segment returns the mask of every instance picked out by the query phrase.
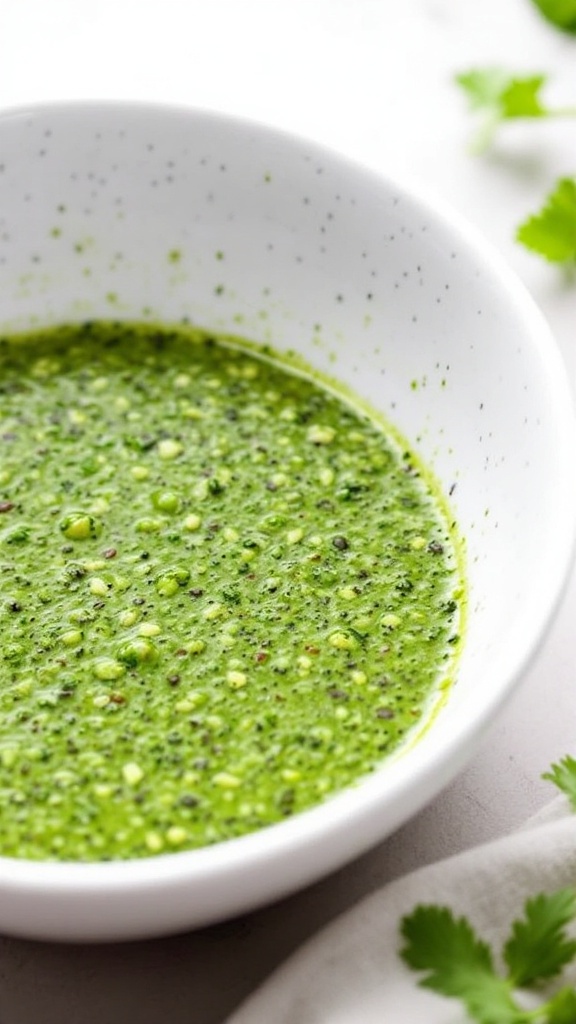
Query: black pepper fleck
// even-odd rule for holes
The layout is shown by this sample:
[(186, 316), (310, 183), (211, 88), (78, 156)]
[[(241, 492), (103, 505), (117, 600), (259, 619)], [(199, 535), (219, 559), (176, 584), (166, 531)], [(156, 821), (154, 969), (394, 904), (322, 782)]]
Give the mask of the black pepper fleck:
[(349, 550), (349, 543), (346, 537), (338, 535), (332, 539), (332, 543), (335, 548), (341, 551)]
[(439, 555), (444, 552), (444, 547), (440, 542), (433, 540), (428, 544), (427, 549), (431, 554)]

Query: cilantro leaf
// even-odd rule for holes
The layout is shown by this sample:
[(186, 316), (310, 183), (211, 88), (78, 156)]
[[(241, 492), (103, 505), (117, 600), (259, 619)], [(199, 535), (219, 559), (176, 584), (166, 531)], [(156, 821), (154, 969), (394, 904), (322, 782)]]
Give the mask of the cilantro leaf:
[[(573, 809), (576, 810), (576, 760), (568, 755), (557, 764), (552, 764), (550, 771), (543, 774), (543, 779), (553, 782), (568, 798)], [(576, 251), (576, 242), (574, 247)]]
[(471, 110), (483, 115), (483, 123), (472, 147), (477, 151), (485, 149), (490, 142), (497, 127), (502, 121), (524, 118), (540, 118), (549, 116), (553, 113), (545, 106), (540, 97), (540, 93), (547, 80), (545, 75), (513, 76), (499, 68), (472, 69), (458, 74), (455, 80), (465, 93)]
[(547, 197), (543, 206), (539, 212), (531, 216), (518, 227), (516, 235), (517, 240), (531, 250), (543, 256), (551, 262), (562, 263), (570, 263), (576, 261), (576, 179), (564, 178), (558, 180), (554, 189)]
[(534, 3), (544, 17), (558, 28), (568, 32), (576, 32), (576, 0), (533, 0)]
[(540, 100), (540, 92), (547, 79), (544, 75), (534, 75), (529, 77), (519, 78), (512, 78), (507, 81), (500, 95), (500, 102), (502, 113), (504, 119), (541, 117), (548, 115), (548, 110)]
[(456, 76), (456, 81), (466, 93), (471, 109), (496, 115), (498, 120), (540, 117), (545, 116), (550, 112), (540, 99), (540, 92), (547, 80), (545, 75), (540, 74), (523, 77), (514, 76), (499, 68), (485, 68), (461, 73)]
[(576, 1020), (576, 990), (569, 988), (563, 988), (548, 1002), (542, 1008), (547, 1014), (546, 1018), (547, 1024), (573, 1024)]
[(471, 111), (499, 110), (501, 93), (505, 90), (510, 78), (507, 72), (499, 68), (487, 68), (485, 69), (475, 69), (457, 74), (455, 78), (456, 83), (461, 86), (467, 97)]
[[(462, 1002), (470, 1018), (482, 1024), (576, 1024), (576, 988), (568, 986), (560, 989), (532, 1010), (523, 1009), (516, 1000), (517, 989), (533, 989), (553, 978), (576, 959), (576, 940), (566, 930), (576, 918), (576, 887), (549, 893), (540, 893), (524, 902), (523, 917), (512, 921), (510, 934), (502, 950), (502, 960), (506, 969), (503, 975), (495, 970), (491, 948), (477, 934), (467, 918), (456, 918), (450, 908), (436, 905), (419, 905), (401, 921), (401, 933), (405, 943), (399, 954), (408, 966), (423, 973), (419, 984), (443, 996), (457, 998)], [(542, 777), (549, 779), (565, 792), (576, 810), (576, 759), (567, 756)]]
[(513, 922), (511, 934), (504, 948), (503, 955), (509, 970), (509, 979), (515, 987), (528, 986), (554, 976), (576, 955), (576, 941), (567, 938), (564, 928), (576, 915), (576, 889), (563, 889), (550, 894), (542, 893), (526, 901), (523, 918)]
[(406, 963), (414, 969), (427, 972), (419, 984), (443, 995), (458, 998), (463, 1002), (471, 1016), (481, 1024), (518, 1024), (519, 1012), (512, 998), (509, 984), (495, 973), (490, 948), (479, 939), (466, 919), (456, 919), (449, 908), (431, 905), (418, 905), (412, 914), (402, 919), (401, 930), (406, 943), (400, 954)]

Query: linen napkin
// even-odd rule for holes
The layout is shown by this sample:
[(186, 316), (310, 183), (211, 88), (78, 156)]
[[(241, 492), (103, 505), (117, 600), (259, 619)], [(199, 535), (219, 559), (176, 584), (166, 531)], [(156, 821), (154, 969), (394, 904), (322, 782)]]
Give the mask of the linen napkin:
[[(229, 1018), (227, 1024), (459, 1024), (467, 1018), (463, 1008), (457, 1000), (448, 999), (418, 986), (418, 975), (409, 969), (398, 956), (402, 943), (399, 921), (419, 904), (431, 903), (449, 906), (456, 916), (467, 916), (481, 938), (495, 950), (500, 951), (515, 918), (521, 917), (526, 899), (540, 893), (576, 885), (576, 817), (562, 795), (515, 833), (418, 870), (389, 884), (337, 918), (296, 952)], [(562, 983), (576, 985), (576, 970), (571, 964), (562, 977)]]

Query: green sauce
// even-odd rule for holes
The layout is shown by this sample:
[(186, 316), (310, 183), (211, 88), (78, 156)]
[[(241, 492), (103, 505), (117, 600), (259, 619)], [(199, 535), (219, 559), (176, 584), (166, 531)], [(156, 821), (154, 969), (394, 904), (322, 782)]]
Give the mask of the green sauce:
[(424, 723), (454, 667), (462, 588), (455, 546), (443, 505), (413, 459), (376, 421), (338, 394), (264, 353), (189, 330), (103, 322), (63, 327), (0, 340), (0, 854), (36, 859), (104, 860), (143, 856), (210, 844), (261, 828), (318, 803), (371, 772)]

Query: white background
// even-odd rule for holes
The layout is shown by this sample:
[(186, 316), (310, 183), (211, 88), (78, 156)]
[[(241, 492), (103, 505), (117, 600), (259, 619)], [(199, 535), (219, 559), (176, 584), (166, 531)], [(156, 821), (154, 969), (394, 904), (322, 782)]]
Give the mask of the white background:
[[(367, 164), (394, 174), (408, 172), (478, 225), (518, 273), (549, 320), (563, 354), (572, 385), (576, 389), (576, 282), (522, 250), (513, 240), (514, 226), (540, 203), (558, 175), (576, 175), (576, 120), (504, 125), (490, 154), (473, 158), (467, 150), (474, 124), (452, 79), (456, 72), (476, 66), (500, 65), (512, 71), (549, 73), (548, 101), (558, 105), (576, 104), (576, 38), (560, 34), (542, 20), (528, 0), (152, 0), (0, 0), (0, 108), (77, 98), (136, 99), (186, 104), (243, 115), (317, 139)], [(3, 1024), (219, 1024), (243, 996), (297, 944), (335, 914), (392, 876), (510, 830), (542, 805), (553, 792), (539, 777), (552, 761), (576, 750), (575, 625), (576, 579), (573, 575), (563, 604), (539, 656), (469, 767), (434, 803), (387, 842), (335, 876), (266, 911), (201, 932), (160, 941), (112, 947), (59, 947), (0, 938), (0, 1019)]]

